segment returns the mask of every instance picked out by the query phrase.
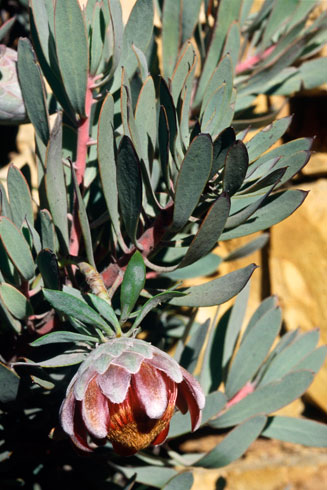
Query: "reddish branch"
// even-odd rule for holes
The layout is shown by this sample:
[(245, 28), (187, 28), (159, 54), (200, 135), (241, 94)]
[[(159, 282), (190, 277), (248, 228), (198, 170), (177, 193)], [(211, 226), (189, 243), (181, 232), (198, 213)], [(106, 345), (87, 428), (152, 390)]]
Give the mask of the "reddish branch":
[(274, 50), (275, 46), (270, 46), (270, 47), (266, 49), (263, 53), (250, 57), (243, 62), (237, 64), (235, 69), (236, 73), (237, 74), (238, 74), (242, 73), (251, 69), (259, 62), (267, 58), (271, 53)]
[[(90, 120), (91, 108), (94, 101), (92, 91), (94, 83), (94, 77), (89, 76), (87, 86), (85, 101), (85, 116), (81, 120), (77, 130), (77, 154), (74, 166), (78, 183), (83, 189), (83, 184), (87, 158), (89, 140)], [(77, 210), (77, 203), (75, 198), (73, 217), (70, 240), (70, 255), (74, 256), (78, 255), (81, 233)]]
[(225, 408), (229, 408), (234, 405), (238, 403), (243, 399), (250, 394), (254, 392), (255, 388), (255, 384), (249, 381), (245, 384), (243, 388), (232, 397), (228, 402)]
[[(163, 209), (154, 222), (141, 236), (138, 242), (143, 257), (148, 257), (151, 252), (158, 246), (166, 233), (167, 229), (171, 223), (173, 210), (173, 203), (171, 203), (164, 209)], [(112, 286), (121, 272), (124, 271), (130, 258), (136, 250), (136, 246), (134, 246), (115, 263), (110, 264), (101, 274), (105, 285), (108, 289)]]

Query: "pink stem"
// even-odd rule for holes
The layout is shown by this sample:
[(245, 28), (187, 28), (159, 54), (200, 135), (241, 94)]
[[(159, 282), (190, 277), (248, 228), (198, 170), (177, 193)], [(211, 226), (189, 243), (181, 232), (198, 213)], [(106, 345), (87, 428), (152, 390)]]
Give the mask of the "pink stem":
[(87, 154), (88, 149), (89, 137), (90, 118), (91, 108), (93, 101), (92, 86), (94, 82), (94, 78), (89, 76), (88, 81), (86, 94), (85, 101), (85, 117), (82, 119), (78, 128), (77, 152), (77, 156), (75, 164), (76, 174), (78, 185), (82, 184), (84, 176), (86, 164)]
[(260, 60), (261, 61), (267, 58), (275, 48), (274, 44), (268, 48), (262, 53), (261, 54), (250, 57), (243, 62), (237, 64), (236, 67), (236, 74), (239, 74), (245, 71), (252, 69), (256, 63), (257, 64)]
[[(167, 230), (171, 223), (173, 210), (173, 204), (169, 203), (161, 212), (156, 219), (152, 226), (145, 230), (138, 240), (138, 244), (140, 249), (142, 248), (142, 256), (147, 257), (158, 245), (163, 238)], [(137, 248), (134, 245), (128, 252), (123, 255), (116, 263), (112, 263), (105, 269), (101, 273), (102, 278), (106, 287), (109, 288), (114, 284), (117, 278), (126, 268), (129, 260)]]
[[(89, 76), (88, 78), (87, 89), (85, 99), (85, 116), (82, 118), (77, 131), (77, 155), (74, 167), (75, 168), (78, 185), (83, 187), (83, 183), (86, 165), (89, 140), (90, 118), (91, 109), (93, 102), (92, 88), (94, 81), (94, 77)], [(74, 256), (78, 255), (80, 240), (80, 227), (78, 218), (76, 198), (75, 198), (73, 217), (73, 221), (70, 239), (70, 255)]]
[(231, 398), (228, 402), (225, 408), (229, 408), (234, 405), (238, 403), (243, 399), (250, 394), (254, 392), (255, 388), (255, 384), (250, 382), (247, 382), (242, 389)]

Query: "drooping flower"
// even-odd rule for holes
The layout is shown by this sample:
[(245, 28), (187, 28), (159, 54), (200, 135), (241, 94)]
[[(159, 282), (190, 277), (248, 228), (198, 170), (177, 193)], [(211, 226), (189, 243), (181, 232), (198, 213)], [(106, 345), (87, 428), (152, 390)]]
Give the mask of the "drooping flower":
[(190, 412), (193, 432), (199, 427), (201, 420), (201, 412), (205, 403), (205, 397), (198, 382), (168, 354), (144, 341), (133, 338), (117, 338), (97, 347), (81, 365), (68, 387), (65, 399), (60, 410), (60, 416), (62, 427), (77, 447), (85, 451), (91, 451), (109, 439), (115, 451), (122, 455), (130, 455), (150, 445), (158, 445), (164, 442), (168, 434), (170, 420), (177, 405), (182, 413)]

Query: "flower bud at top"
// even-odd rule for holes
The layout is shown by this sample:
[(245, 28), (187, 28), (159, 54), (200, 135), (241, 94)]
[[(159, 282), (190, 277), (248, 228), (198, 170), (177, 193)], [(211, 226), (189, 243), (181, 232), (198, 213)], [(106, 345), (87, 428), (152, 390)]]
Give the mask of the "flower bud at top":
[(18, 124), (27, 121), (27, 116), (17, 75), (17, 52), (14, 50), (3, 45), (0, 45), (0, 124)]

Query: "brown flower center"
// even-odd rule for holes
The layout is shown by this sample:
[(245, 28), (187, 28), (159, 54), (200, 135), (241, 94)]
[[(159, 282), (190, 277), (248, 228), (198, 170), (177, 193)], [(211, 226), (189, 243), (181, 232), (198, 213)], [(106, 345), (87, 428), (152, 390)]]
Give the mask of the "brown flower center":
[(168, 406), (166, 411), (162, 419), (156, 420), (147, 418), (143, 421), (131, 421), (121, 426), (121, 405), (119, 410), (111, 417), (110, 426), (107, 437), (113, 444), (117, 452), (127, 455), (132, 454), (149, 446), (159, 433), (165, 429), (171, 418), (174, 410), (174, 406)]
[(160, 419), (151, 419), (146, 413), (144, 408), (141, 404), (132, 385), (130, 388), (127, 396), (123, 403), (116, 404), (109, 402), (110, 420), (109, 428), (107, 436), (112, 443), (116, 452), (125, 455), (130, 455), (149, 446), (160, 433), (167, 427), (174, 412), (175, 405), (177, 394), (177, 388), (174, 382), (165, 376), (167, 385), (167, 391), (168, 399), (167, 408)]

